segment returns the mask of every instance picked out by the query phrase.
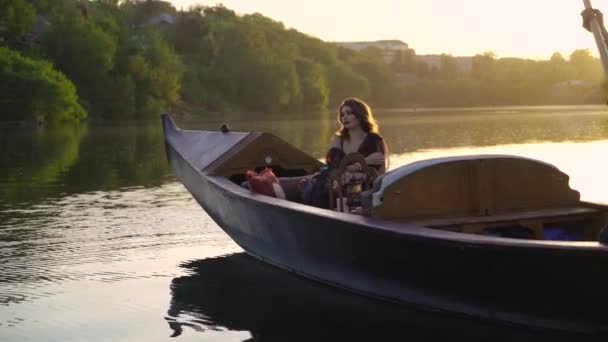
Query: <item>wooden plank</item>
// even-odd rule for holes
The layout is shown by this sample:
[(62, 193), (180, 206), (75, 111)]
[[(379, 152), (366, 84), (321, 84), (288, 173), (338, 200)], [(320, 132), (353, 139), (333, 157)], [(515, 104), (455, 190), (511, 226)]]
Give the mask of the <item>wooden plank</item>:
[(549, 209), (541, 210), (527, 211), (505, 214), (501, 214), (486, 216), (477, 216), (455, 217), (436, 219), (409, 221), (405, 221), (405, 222), (423, 226), (434, 227), (487, 223), (494, 223), (526, 220), (546, 218), (569, 217), (577, 217), (601, 213), (601, 210), (587, 207), (574, 207), (572, 208)]

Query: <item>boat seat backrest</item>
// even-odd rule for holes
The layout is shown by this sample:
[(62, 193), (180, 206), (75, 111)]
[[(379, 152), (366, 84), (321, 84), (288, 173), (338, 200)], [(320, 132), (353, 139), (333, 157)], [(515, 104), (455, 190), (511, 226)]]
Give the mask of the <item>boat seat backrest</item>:
[(434, 217), (482, 216), (521, 211), (574, 207), (580, 202), (580, 194), (569, 187), (569, 177), (552, 165), (537, 160), (507, 155), (478, 155), (472, 156), (439, 158), (415, 162), (390, 171), (377, 179), (374, 184), (372, 216), (389, 219), (416, 219)]
[(220, 176), (233, 177), (237, 175), (245, 174), (249, 170), (257, 170), (264, 167), (271, 167), (273, 171), (278, 177), (285, 176), (297, 176), (307, 174), (312, 174), (320, 169), (324, 165), (320, 161), (274, 135), (269, 133), (263, 133), (253, 132), (239, 142), (221, 157), (207, 167), (204, 171), (211, 174)]

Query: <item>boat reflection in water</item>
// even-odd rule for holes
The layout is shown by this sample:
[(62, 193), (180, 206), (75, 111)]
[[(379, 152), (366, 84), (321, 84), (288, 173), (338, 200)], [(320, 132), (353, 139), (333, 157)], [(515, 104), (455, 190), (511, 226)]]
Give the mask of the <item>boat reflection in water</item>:
[(443, 314), (415, 310), (378, 301), (320, 284), (262, 263), (244, 253), (240, 253), (219, 257), (188, 262), (182, 265), (191, 274), (173, 279), (171, 286), (172, 297), (167, 319), (173, 336), (180, 336), (184, 330), (190, 329), (201, 332), (229, 330), (250, 332), (251, 338), (246, 341), (309, 341), (332, 340), (369, 340), (376, 341), (402, 339), (427, 340), (431, 338), (441, 338), (497, 341), (580, 340), (576, 336), (543, 332), (515, 330), (511, 327), (501, 326)]

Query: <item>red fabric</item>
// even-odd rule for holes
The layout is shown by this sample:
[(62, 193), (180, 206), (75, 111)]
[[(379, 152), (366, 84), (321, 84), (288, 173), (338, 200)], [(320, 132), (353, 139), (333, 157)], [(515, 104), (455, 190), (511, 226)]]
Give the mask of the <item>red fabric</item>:
[(259, 173), (252, 170), (247, 171), (245, 175), (248, 182), (249, 188), (251, 191), (273, 197), (281, 198), (285, 198), (279, 181), (270, 168), (266, 168)]

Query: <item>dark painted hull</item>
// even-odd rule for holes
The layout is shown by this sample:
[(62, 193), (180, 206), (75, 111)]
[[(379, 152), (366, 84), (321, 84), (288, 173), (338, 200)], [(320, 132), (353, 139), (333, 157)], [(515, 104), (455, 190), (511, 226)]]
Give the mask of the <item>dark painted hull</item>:
[(562, 243), (489, 237), (448, 232), (413, 226), (409, 226), (325, 210), (254, 194), (222, 177), (208, 176), (185, 158), (178, 132), (167, 117), (164, 118), (168, 160), (176, 176), (217, 224), (248, 253), (269, 263), (319, 281), (380, 299), (489, 320), (493, 320), (539, 328), (601, 334), (607, 332), (608, 318), (603, 309), (608, 303), (608, 249), (596, 243)]

